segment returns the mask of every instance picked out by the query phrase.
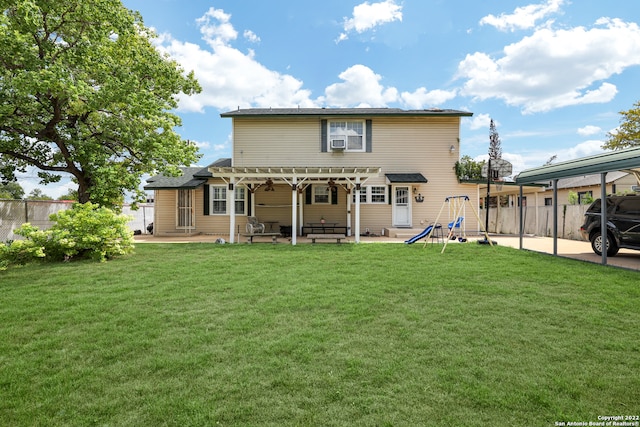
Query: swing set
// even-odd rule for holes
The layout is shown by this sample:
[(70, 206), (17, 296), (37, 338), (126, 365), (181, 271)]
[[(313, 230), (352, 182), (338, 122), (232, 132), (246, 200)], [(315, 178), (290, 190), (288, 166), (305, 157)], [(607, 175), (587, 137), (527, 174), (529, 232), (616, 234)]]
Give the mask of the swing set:
[[(469, 204), (478, 221), (487, 240), (492, 247), (493, 245), (484, 226), (476, 210), (470, 202), (470, 197), (466, 196), (450, 196), (446, 198), (434, 223), (437, 224), (446, 205), (448, 207), (449, 219), (448, 227), (449, 231), (447, 238), (444, 243), (441, 253), (444, 253), (447, 245), (450, 240), (458, 240), (461, 242), (467, 242), (466, 231), (466, 227), (464, 223), (464, 219), (466, 214), (466, 205)], [(427, 243), (433, 232), (435, 227), (433, 227), (426, 236), (423, 248), (426, 247)], [(456, 228), (460, 234), (455, 236)]]

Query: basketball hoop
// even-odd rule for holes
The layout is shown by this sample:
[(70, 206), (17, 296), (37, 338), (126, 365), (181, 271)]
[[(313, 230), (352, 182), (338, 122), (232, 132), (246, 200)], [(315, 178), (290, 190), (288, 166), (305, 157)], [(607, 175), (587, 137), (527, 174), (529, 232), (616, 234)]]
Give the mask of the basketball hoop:
[(497, 191), (502, 191), (503, 187), (503, 180), (501, 179), (497, 180), (495, 180), (494, 183)]

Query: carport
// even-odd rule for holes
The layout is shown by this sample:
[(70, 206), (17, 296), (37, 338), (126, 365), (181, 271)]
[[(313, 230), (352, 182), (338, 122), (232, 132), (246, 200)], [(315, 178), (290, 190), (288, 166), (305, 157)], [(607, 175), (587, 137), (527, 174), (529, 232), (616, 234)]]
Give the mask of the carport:
[[(601, 200), (606, 199), (606, 173), (616, 171), (622, 171), (634, 174), (640, 183), (640, 147), (634, 147), (582, 158), (524, 170), (516, 177), (515, 182), (519, 187), (520, 199), (523, 199), (523, 186), (548, 182), (552, 182), (553, 194), (553, 254), (557, 256), (558, 212), (557, 184), (559, 179), (592, 174), (601, 174)], [(524, 224), (523, 219), (523, 204), (520, 202), (519, 221), (519, 248), (523, 249)], [(606, 235), (607, 214), (606, 209), (602, 209), (601, 215), (602, 235)], [(607, 254), (603, 250), (602, 257), (602, 264), (607, 265)]]

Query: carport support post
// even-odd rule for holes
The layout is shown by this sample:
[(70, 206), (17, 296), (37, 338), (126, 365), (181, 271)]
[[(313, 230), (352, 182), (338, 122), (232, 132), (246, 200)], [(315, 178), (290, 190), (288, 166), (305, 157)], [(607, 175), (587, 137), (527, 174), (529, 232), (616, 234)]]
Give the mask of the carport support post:
[(602, 258), (601, 263), (606, 266), (607, 262), (607, 243), (608, 239), (607, 234), (607, 208), (608, 206), (606, 202), (606, 177), (607, 173), (601, 173), (601, 233), (601, 238), (603, 243), (602, 248), (603, 248), (601, 258)]
[(523, 203), (523, 187), (521, 184), (519, 187), (519, 249), (523, 249), (523, 239), (524, 229), (523, 210), (524, 212)]

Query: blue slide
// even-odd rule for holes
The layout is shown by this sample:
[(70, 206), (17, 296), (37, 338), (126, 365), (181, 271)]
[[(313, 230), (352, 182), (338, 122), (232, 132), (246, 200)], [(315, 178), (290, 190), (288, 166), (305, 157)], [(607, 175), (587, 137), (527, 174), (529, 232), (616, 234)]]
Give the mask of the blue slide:
[(433, 227), (433, 225), (429, 225), (424, 231), (413, 237), (408, 240), (405, 241), (405, 243), (410, 244), (414, 243), (419, 240), (427, 236), (431, 231)]

